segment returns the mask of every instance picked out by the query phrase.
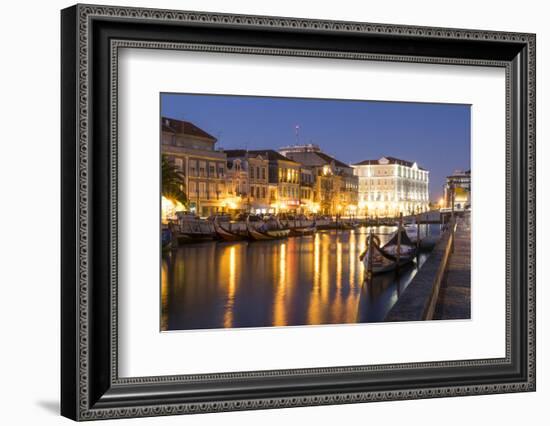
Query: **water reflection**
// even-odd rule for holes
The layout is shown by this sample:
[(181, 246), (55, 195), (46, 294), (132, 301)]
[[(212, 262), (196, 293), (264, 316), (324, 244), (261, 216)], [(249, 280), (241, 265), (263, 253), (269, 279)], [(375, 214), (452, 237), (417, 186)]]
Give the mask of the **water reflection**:
[[(312, 236), (297, 237), (279, 241), (223, 243), (215, 242), (187, 245), (163, 256), (161, 272), (161, 330), (175, 330), (348, 323), (381, 321), (417, 272), (416, 264), (402, 270), (398, 277), (393, 273), (376, 276), (372, 283), (363, 283), (364, 267), (357, 257), (364, 249), (369, 228), (361, 228), (357, 230), (319, 232)], [(383, 244), (395, 229), (394, 227), (374, 227)], [(438, 225), (422, 225), (421, 235), (439, 233)], [(419, 266), (427, 259), (424, 253), (419, 258)]]

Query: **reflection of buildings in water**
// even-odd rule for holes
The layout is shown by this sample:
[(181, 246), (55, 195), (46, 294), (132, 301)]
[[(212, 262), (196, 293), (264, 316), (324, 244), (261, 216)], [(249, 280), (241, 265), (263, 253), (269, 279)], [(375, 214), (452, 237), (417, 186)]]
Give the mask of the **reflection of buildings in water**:
[(163, 259), (161, 263), (161, 322), (160, 326), (162, 332), (168, 329), (168, 314), (169, 294), (168, 273), (168, 269), (171, 257), (166, 257), (166, 259)]
[(377, 276), (372, 284), (362, 284), (364, 266), (357, 257), (364, 247), (364, 241), (368, 232), (364, 227), (358, 230), (343, 232), (319, 232), (312, 236), (291, 238), (286, 240), (254, 243), (241, 242), (233, 243), (206, 243), (184, 246), (175, 251), (163, 256), (161, 288), (161, 328), (175, 330), (230, 327), (250, 327), (327, 324), (381, 321), (393, 303), (404, 289), (414, 274), (414, 269), (405, 271), (398, 287), (393, 275)]
[[(236, 285), (236, 271), (237, 267), (236, 262), (236, 246), (231, 246), (226, 252), (225, 257), (228, 257), (228, 272), (227, 291), (226, 302), (224, 308), (224, 328), (230, 328), (233, 326), (234, 310), (235, 301)], [(222, 262), (226, 259), (222, 258)]]
[(282, 326), (287, 325), (286, 304), (286, 288), (287, 284), (286, 273), (287, 266), (286, 262), (287, 248), (286, 244), (282, 243), (279, 249), (278, 262), (274, 262), (275, 266), (278, 263), (278, 282), (274, 299), (273, 318), (273, 326)]

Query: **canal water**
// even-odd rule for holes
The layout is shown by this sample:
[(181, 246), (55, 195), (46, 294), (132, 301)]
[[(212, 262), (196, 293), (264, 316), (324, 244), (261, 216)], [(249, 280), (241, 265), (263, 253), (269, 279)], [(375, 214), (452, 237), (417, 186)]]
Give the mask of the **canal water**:
[[(161, 331), (179, 330), (356, 323), (381, 322), (429, 255), (423, 252), (417, 262), (401, 270), (399, 276), (392, 272), (375, 276), (372, 282), (364, 283), (364, 266), (358, 255), (364, 250), (369, 228), (363, 227), (355, 230), (318, 232), (314, 235), (274, 241), (242, 242), (209, 242), (185, 245), (163, 255), (161, 277)], [(374, 227), (374, 231), (384, 244), (396, 227)], [(440, 234), (440, 225), (421, 225), (421, 236)]]

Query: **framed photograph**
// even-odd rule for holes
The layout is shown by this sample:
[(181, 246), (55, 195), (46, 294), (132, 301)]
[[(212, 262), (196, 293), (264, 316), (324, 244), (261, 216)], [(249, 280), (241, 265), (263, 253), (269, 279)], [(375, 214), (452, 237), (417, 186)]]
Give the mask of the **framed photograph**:
[(86, 5), (77, 5), (61, 11), (62, 43), (62, 372), (61, 413), (74, 420), (85, 420), (485, 394), (535, 390), (535, 34), (516, 33)]

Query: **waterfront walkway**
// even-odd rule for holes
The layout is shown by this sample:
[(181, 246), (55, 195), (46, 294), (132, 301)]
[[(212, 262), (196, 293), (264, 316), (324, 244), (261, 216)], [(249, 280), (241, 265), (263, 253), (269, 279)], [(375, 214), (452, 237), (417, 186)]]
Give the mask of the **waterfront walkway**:
[(434, 315), (434, 319), (463, 319), (470, 318), (471, 310), (470, 298), (471, 294), (471, 249), (470, 226), (470, 217), (468, 214), (466, 217), (458, 219), (455, 237), (454, 250), (449, 260), (446, 274), (441, 286)]

